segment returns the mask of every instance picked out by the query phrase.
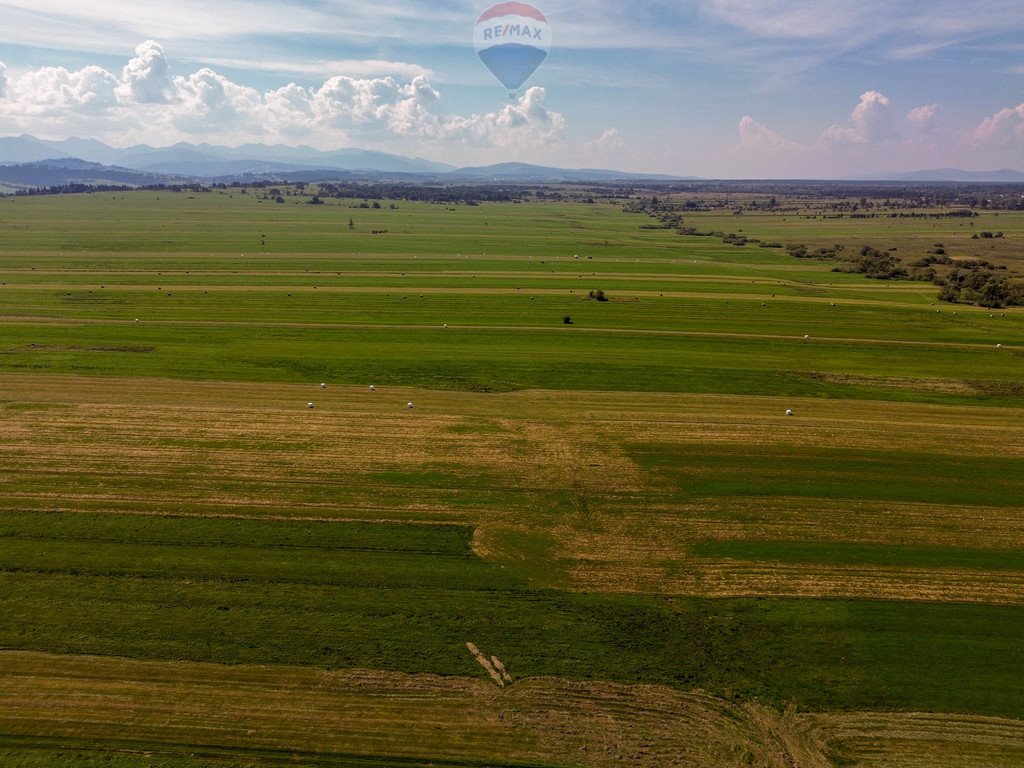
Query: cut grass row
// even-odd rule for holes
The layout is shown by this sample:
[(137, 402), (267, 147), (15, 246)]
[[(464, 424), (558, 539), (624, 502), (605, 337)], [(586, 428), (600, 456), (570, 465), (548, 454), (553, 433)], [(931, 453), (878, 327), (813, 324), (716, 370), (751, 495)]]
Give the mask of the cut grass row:
[(293, 764), (328, 766), (476, 766), (575, 765), (598, 768), (626, 763), (644, 768), (659, 768), (667, 764), (719, 768), (748, 764), (769, 768), (820, 768), (843, 763), (877, 768), (895, 763), (933, 768), (1003, 768), (1018, 764), (1024, 752), (1021, 723), (998, 718), (870, 713), (800, 714), (659, 687), (567, 682), (548, 678), (520, 681), (500, 692), (487, 681), (367, 672), (329, 672), (299, 668), (152, 662), (11, 652), (0, 654), (0, 758), (5, 766), (199, 768)]

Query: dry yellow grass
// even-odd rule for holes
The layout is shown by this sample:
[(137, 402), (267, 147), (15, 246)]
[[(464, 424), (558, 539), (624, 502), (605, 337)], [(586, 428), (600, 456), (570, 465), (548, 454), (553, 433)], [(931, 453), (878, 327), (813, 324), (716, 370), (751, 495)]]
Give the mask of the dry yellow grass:
[(334, 672), (290, 667), (227, 666), (171, 662), (143, 662), (92, 657), (0, 652), (0, 733), (56, 745), (68, 739), (83, 739), (128, 751), (175, 754), (182, 744), (237, 750), (240, 756), (261, 750), (296, 751), (323, 757), (341, 753), (385, 757), (540, 762), (601, 768), (611, 765), (721, 767), (749, 765), (765, 768), (828, 768), (837, 756), (854, 765), (876, 768), (903, 766), (1012, 766), (1024, 759), (1024, 723), (1006, 719), (936, 715), (857, 713), (824, 714), (781, 712), (755, 704), (731, 704), (699, 692), (684, 693), (660, 687), (573, 682), (544, 678), (522, 680), (504, 689), (481, 680), (363, 671)]
[[(414, 521), (475, 525), (474, 548), (479, 555), (564, 588), (589, 591), (628, 591), (723, 596), (744, 595), (901, 598), (1001, 603), (1024, 603), (1024, 576), (1015, 571), (766, 563), (691, 557), (688, 547), (705, 540), (764, 540), (1011, 549), (1024, 548), (1024, 508), (798, 497), (678, 499), (629, 456), (631, 443), (746, 446), (919, 451), (939, 455), (1024, 457), (1024, 426), (1014, 410), (916, 404), (663, 394), (522, 392), (493, 394), (286, 385), (0, 375), (0, 462), (7, 509), (154, 514)], [(518, 548), (524, 533), (549, 547), (542, 564)], [(956, 440), (950, 441), (949, 424), (958, 425)], [(796, 408), (796, 418), (784, 417), (786, 407)]]
[(1024, 724), (1020, 721), (986, 717), (926, 714), (922, 713), (839, 713), (835, 714), (810, 714), (797, 716), (801, 726), (815, 738), (827, 740), (833, 753), (861, 768), (1017, 768), (1024, 764)]

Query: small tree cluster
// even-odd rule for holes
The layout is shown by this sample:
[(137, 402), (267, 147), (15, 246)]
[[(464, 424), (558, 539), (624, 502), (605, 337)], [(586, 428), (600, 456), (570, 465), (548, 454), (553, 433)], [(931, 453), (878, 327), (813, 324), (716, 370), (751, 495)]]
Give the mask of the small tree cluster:
[(1000, 308), (1006, 306), (1024, 306), (1024, 283), (1012, 280), (986, 269), (956, 269), (945, 278), (938, 297), (941, 301), (974, 304), (990, 308)]
[(909, 273), (902, 265), (899, 259), (889, 251), (882, 251), (865, 244), (860, 250), (859, 255), (846, 260), (846, 264), (841, 267), (836, 267), (834, 271), (862, 274), (871, 279), (909, 279)]

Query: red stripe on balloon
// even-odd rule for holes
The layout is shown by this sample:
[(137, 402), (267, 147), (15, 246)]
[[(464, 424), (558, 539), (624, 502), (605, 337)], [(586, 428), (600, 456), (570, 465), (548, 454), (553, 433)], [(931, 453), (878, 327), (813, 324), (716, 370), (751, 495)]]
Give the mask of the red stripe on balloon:
[(478, 24), (491, 19), (504, 16), (511, 15), (533, 18), (539, 21), (547, 23), (547, 19), (541, 11), (529, 4), (518, 2), (505, 2), (494, 5), (483, 13), (478, 20)]

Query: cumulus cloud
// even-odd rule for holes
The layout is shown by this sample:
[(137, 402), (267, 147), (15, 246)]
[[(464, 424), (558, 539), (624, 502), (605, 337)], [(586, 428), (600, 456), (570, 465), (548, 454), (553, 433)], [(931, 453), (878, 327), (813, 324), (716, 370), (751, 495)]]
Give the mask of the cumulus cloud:
[(169, 65), (161, 45), (153, 40), (148, 40), (135, 48), (135, 55), (122, 70), (122, 90), (126, 98), (141, 104), (165, 103), (170, 99), (173, 89)]
[(275, 126), (278, 132), (285, 137), (301, 137), (314, 122), (315, 118), (309, 90), (292, 83), (281, 88), (264, 93), (263, 112), (267, 124)]
[(44, 115), (66, 112), (95, 113), (117, 106), (117, 90), (121, 83), (113, 74), (97, 66), (91, 65), (76, 71), (70, 71), (62, 67), (46, 67), (25, 74), (18, 78), (7, 81), (8, 96), (26, 114)]
[(6, 65), (0, 60), (0, 98), (3, 98), (6, 94), (7, 79), (6, 74)]
[(515, 103), (506, 105), (500, 111), (467, 117), (449, 116), (442, 122), (440, 134), (443, 139), (469, 145), (510, 148), (526, 145), (538, 145), (554, 143), (562, 140), (566, 123), (564, 117), (559, 113), (548, 110), (545, 105), (546, 91), (540, 87), (531, 87)]
[(836, 143), (863, 144), (871, 144), (898, 138), (898, 134), (893, 124), (891, 112), (891, 101), (882, 93), (872, 90), (861, 95), (859, 102), (851, 114), (848, 126), (833, 125), (824, 132), (823, 138)]
[[(50, 66), (7, 79), (0, 68), (0, 88), (6, 83), (7, 98), (0, 105), (0, 131), (30, 131), (53, 137), (83, 132), (116, 143), (135, 141), (166, 144), (176, 140), (236, 142), (255, 141), (300, 141), (326, 147), (357, 140), (364, 145), (392, 144), (395, 140), (488, 148), (547, 146), (561, 140), (565, 125), (564, 116), (545, 107), (545, 91), (540, 88), (529, 89), (518, 101), (494, 112), (467, 116), (445, 114), (441, 108), (442, 96), (422, 71), (406, 79), (393, 75), (370, 77), (337, 75), (310, 89), (293, 83), (266, 92), (242, 85), (208, 67), (183, 76), (174, 76), (161, 44), (149, 39), (140, 45), (118, 75), (93, 65), (74, 71)], [(603, 141), (613, 143), (617, 136), (608, 134)]]
[(776, 175), (784, 171), (785, 175), (794, 176), (806, 173), (813, 165), (814, 148), (787, 138), (753, 117), (746, 114), (738, 123), (737, 130), (738, 141), (717, 153), (720, 163), (733, 167), (736, 174), (747, 178)]
[(937, 129), (937, 122), (938, 104), (931, 104), (918, 107), (910, 111), (906, 116), (905, 121), (920, 133), (934, 133)]
[(601, 152), (616, 152), (625, 148), (625, 144), (617, 128), (611, 128), (606, 130), (597, 138), (585, 144), (586, 151)]
[(972, 143), (991, 147), (1014, 147), (1019, 145), (1024, 146), (1024, 103), (1012, 108), (1006, 108), (991, 116), (987, 117), (971, 132), (970, 137)]
[(363, 130), (385, 129), (397, 135), (426, 137), (436, 135), (438, 120), (431, 110), (440, 100), (440, 95), (425, 76), (419, 75), (406, 85), (392, 77), (365, 79), (340, 76), (330, 78), (311, 97), (312, 109), (318, 120), (338, 128), (354, 127)]
[(208, 68), (203, 68), (186, 78), (182, 77), (174, 78), (176, 93), (173, 123), (182, 130), (189, 132), (206, 132), (234, 128), (240, 123), (251, 123), (258, 113), (263, 102), (263, 96), (254, 89), (238, 85), (221, 75)]
[(796, 149), (799, 144), (785, 138), (749, 115), (741, 119), (738, 127), (739, 143), (729, 148), (732, 153), (751, 151), (762, 152), (777, 152)]

